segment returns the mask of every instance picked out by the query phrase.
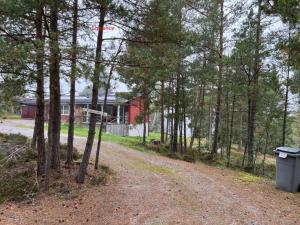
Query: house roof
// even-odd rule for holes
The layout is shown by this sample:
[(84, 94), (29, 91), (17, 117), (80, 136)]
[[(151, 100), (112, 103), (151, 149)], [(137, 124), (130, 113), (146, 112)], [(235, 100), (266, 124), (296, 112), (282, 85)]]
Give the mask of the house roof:
[[(115, 93), (109, 93), (107, 97), (107, 104), (112, 104), (110, 105), (117, 104), (124, 104), (128, 102), (129, 101), (123, 98), (117, 97)], [(90, 97), (80, 96), (76, 96), (75, 99), (75, 104), (91, 104), (92, 98)], [(22, 98), (24, 99), (20, 99), (19, 103), (23, 105), (28, 105), (35, 106), (36, 104), (36, 98)], [(61, 104), (69, 104), (70, 102), (70, 96), (61, 96)], [(98, 98), (98, 104), (104, 104), (104, 100), (105, 96), (103, 95), (99, 95)], [(49, 96), (45, 97), (45, 101), (46, 103), (49, 102)]]

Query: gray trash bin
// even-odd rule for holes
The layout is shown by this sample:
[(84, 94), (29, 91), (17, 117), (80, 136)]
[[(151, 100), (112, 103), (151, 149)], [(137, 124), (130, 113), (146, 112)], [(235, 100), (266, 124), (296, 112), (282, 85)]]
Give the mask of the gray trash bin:
[(279, 147), (274, 151), (276, 155), (276, 187), (283, 190), (290, 192), (295, 192), (300, 191), (300, 149), (287, 147)]

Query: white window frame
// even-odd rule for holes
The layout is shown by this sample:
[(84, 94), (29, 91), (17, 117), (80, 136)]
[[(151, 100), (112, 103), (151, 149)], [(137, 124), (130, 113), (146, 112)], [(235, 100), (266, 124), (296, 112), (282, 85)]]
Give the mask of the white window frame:
[(61, 115), (69, 115), (70, 111), (70, 107), (69, 104), (64, 104), (62, 105), (61, 106)]

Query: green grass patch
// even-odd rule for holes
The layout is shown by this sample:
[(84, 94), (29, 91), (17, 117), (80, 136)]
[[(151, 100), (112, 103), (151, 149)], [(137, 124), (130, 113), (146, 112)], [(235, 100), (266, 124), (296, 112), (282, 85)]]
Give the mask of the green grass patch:
[(240, 180), (246, 183), (251, 184), (249, 183), (254, 183), (258, 182), (261, 178), (252, 174), (244, 172), (239, 172), (239, 180)]
[(21, 115), (13, 114), (5, 114), (1, 117), (4, 119), (16, 120), (20, 120), (21, 119)]
[[(111, 142), (112, 142), (140, 151), (149, 151), (150, 146), (149, 145), (151, 140), (159, 140), (160, 138), (160, 134), (158, 133), (150, 133), (150, 134), (147, 138), (147, 146), (144, 146), (140, 143), (142, 143), (142, 137), (128, 137), (118, 136), (110, 134), (103, 132), (102, 135), (102, 141)], [(88, 127), (75, 126), (74, 131), (74, 135), (76, 136), (83, 137), (87, 137), (88, 135)], [(62, 124), (61, 127), (61, 133), (67, 135), (68, 133), (68, 124)], [(96, 131), (95, 138), (96, 140), (98, 137), (98, 130), (96, 127)], [(45, 129), (47, 129), (49, 125), (45, 124)]]
[(17, 128), (32, 128), (33, 130), (33, 127), (28, 125), (20, 124), (16, 125)]
[(164, 175), (171, 175), (175, 173), (170, 169), (165, 167), (154, 165), (150, 163), (146, 162), (137, 162), (133, 165), (139, 168), (140, 169), (141, 169), (154, 173)]

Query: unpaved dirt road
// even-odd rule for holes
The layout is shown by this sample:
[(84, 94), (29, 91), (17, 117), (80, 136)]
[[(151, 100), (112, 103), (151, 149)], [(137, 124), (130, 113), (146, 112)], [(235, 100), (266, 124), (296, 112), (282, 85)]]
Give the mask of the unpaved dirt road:
[[(174, 160), (151, 153), (140, 152), (112, 143), (103, 143), (100, 162), (107, 165), (116, 172), (116, 179), (106, 186), (96, 187), (85, 192), (84, 196), (69, 200), (61, 199), (54, 196), (41, 196), (31, 203), (7, 203), (0, 205), (0, 224), (72, 224), (143, 225), (208, 224), (300, 224), (300, 194), (285, 193), (274, 188), (274, 182), (262, 179), (255, 183), (246, 183), (241, 180), (239, 173), (228, 169), (214, 167), (199, 163), (194, 164), (178, 160)], [(31, 124), (27, 121), (7, 121), (0, 125), (0, 132), (19, 132), (26, 135), (31, 135), (32, 129), (21, 128), (20, 124)], [(80, 151), (84, 149), (85, 139), (75, 137), (75, 145)], [(67, 139), (63, 135), (62, 142)]]

